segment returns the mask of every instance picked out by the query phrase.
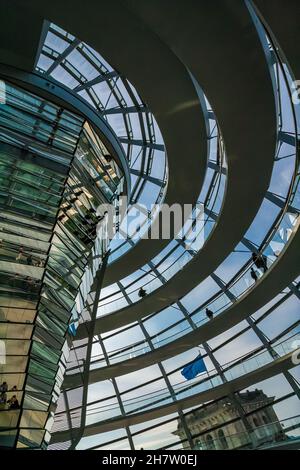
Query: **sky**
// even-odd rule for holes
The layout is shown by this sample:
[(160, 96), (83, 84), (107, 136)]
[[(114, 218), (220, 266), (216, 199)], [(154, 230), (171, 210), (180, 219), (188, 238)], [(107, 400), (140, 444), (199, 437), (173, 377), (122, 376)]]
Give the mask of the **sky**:
[[(278, 148), (274, 158), (274, 164), (269, 190), (282, 198), (286, 197), (295, 166), (295, 148), (283, 142)], [(261, 329), (270, 339), (299, 318), (299, 298), (293, 296), (260, 323)], [(274, 203), (265, 198), (253, 222), (244, 236), (258, 247), (267, 232), (272, 226), (280, 210)], [(215, 353), (217, 359), (222, 366), (259, 347), (261, 342), (252, 330), (248, 330)], [(119, 105), (105, 81), (93, 86), (93, 91), (104, 108), (103, 115), (119, 137), (126, 137), (127, 133), (123, 113), (107, 115), (104, 112)], [(153, 274), (143, 275), (151, 269), (148, 264), (120, 281), (126, 287), (132, 302), (140, 301), (136, 291), (147, 282), (148, 293), (160, 288), (157, 295), (163, 295), (162, 283)], [(214, 272), (226, 284), (249, 260), (251, 253), (240, 242), (236, 248)], [(201, 282), (181, 299), (182, 305), (190, 312), (206, 301), (220, 289), (215, 280), (210, 277)], [(145, 326), (149, 334), (154, 334), (184, 318), (177, 305), (172, 304), (145, 322)], [(176, 426), (176, 421), (134, 439), (135, 445), (147, 448), (160, 446), (176, 438), (172, 434)], [(120, 391), (125, 391), (139, 384), (161, 376), (161, 372), (157, 364), (117, 378), (116, 382)], [(106, 315), (128, 305), (116, 283), (102, 290), (98, 316)], [(132, 328), (106, 339), (107, 335), (102, 335), (108, 352), (145, 339), (140, 326), (133, 322)], [(159, 265), (159, 273), (168, 276), (168, 270), (171, 265), (175, 273), (191, 260), (191, 255), (185, 255), (184, 248), (180, 247)], [(280, 375), (250, 388), (262, 388), (266, 393), (279, 395), (290, 391), (290, 386), (284, 377)], [(291, 110), (284, 80), (280, 77), (281, 106), (282, 110), (282, 129), (287, 132), (293, 132)], [(181, 354), (166, 360), (162, 363), (167, 373), (190, 362), (200, 351), (194, 347)], [(155, 149), (150, 175), (162, 181), (167, 170), (167, 152)], [(95, 77), (95, 67), (87, 63), (77, 49), (68, 56), (69, 62), (74, 66), (89, 80)], [(113, 386), (108, 380), (89, 386), (89, 402), (114, 394)], [(116, 431), (82, 439), (79, 448), (95, 445), (108, 440), (125, 436), (125, 431), (121, 429)], [(139, 201), (149, 207), (157, 200), (160, 186), (149, 182), (143, 189)], [(292, 399), (275, 407), (280, 419), (300, 413), (299, 401)], [(129, 393), (124, 398), (138, 397), (152, 391), (158, 391), (165, 387), (164, 379), (160, 380)], [(73, 89), (79, 84), (59, 65), (50, 75), (56, 79)], [(213, 347), (221, 343), (247, 325), (244, 321), (209, 341), (209, 346)], [(208, 149), (208, 159), (214, 162), (216, 155), (216, 138), (215, 119), (210, 119), (209, 124), (212, 135)], [(131, 168), (141, 170), (141, 147), (136, 145), (130, 145)], [(47, 45), (62, 53), (69, 45), (49, 32), (46, 39)], [(137, 113), (130, 113), (130, 123), (133, 139), (141, 139), (142, 133)], [(225, 179), (224, 175), (214, 209), (215, 213), (221, 216), (222, 201), (226, 196)], [(123, 96), (128, 106), (133, 104), (121, 78), (115, 78), (111, 80)], [(245, 276), (233, 290), (238, 296), (253, 285), (249, 280), (249, 273)], [(203, 186), (199, 190), (200, 198), (204, 199), (211, 181), (212, 170), (208, 170)], [(156, 121), (153, 115), (153, 124), (157, 143), (163, 144), (163, 139)], [(168, 377), (173, 386), (183, 380), (179, 370)], [(45, 69), (50, 65), (45, 56), (41, 56), (37, 66)], [(104, 67), (111, 71), (111, 66), (99, 54), (94, 51), (95, 56), (102, 61)], [(211, 223), (205, 234), (205, 242), (209, 237), (214, 223)], [(181, 329), (188, 332), (186, 322), (175, 329), (179, 334)], [(98, 345), (93, 348), (93, 354), (97, 355), (102, 352)], [(140, 180), (132, 173), (132, 187)], [(213, 369), (210, 359), (206, 358), (207, 370)], [(170, 242), (164, 253), (173, 247), (175, 242)], [(131, 89), (140, 102), (142, 102), (131, 84)], [(270, 261), (274, 261), (274, 255), (269, 249)], [(129, 444), (125, 441), (118, 444), (127, 448)], [(81, 96), (90, 100), (86, 92), (81, 92)], [(120, 243), (114, 240), (111, 247), (117, 247)], [(155, 263), (159, 262), (162, 256), (156, 256)], [(124, 253), (124, 246), (119, 252), (120, 256)], [(128, 151), (128, 144), (123, 144), (125, 150)], [(118, 255), (117, 251), (113, 256), (114, 261)], [(300, 375), (297, 367), (296, 378)], [(101, 419), (110, 414), (106, 413)]]

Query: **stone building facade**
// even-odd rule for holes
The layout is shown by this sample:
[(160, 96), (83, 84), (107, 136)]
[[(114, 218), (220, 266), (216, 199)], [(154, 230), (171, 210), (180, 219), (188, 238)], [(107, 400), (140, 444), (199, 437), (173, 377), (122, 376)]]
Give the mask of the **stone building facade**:
[[(234, 419), (239, 418), (238, 404), (226, 398), (194, 411), (186, 417), (187, 425), (192, 436), (198, 436), (193, 439), (194, 449), (205, 450), (226, 450), (242, 448), (251, 448), (260, 446), (268, 442), (272, 442), (284, 439), (285, 435), (272, 404), (275, 397), (269, 397), (261, 390), (257, 390), (244, 392), (236, 395), (236, 399), (246, 414), (252, 412), (246, 419), (250, 433), (247, 431), (245, 422), (240, 419), (230, 423)], [(186, 432), (179, 419), (177, 429), (174, 434), (179, 435), (182, 440), (187, 438)], [(186, 450), (191, 448), (187, 439), (183, 445)]]

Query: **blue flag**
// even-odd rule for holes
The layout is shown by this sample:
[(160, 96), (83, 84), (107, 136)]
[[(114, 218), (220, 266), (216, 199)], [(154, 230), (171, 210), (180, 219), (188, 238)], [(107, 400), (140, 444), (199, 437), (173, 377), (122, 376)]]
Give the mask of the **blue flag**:
[(69, 329), (69, 333), (74, 336), (75, 336), (77, 328), (75, 323), (70, 323), (68, 329)]
[(182, 375), (188, 380), (195, 378), (199, 373), (207, 371), (203, 358), (199, 355), (194, 361), (185, 366), (181, 372)]

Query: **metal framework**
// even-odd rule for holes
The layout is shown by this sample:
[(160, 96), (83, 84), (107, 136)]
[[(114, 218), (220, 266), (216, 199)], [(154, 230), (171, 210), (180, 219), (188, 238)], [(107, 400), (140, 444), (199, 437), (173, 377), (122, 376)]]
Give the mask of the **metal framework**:
[[(56, 9), (58, 1), (48, 6), (50, 22), (45, 20), (32, 71), (15, 70), (11, 65), (0, 65), (0, 77), (13, 79), (8, 89), (11, 108), (0, 106), (0, 205), (5, 212), (0, 216), (0, 333), (13, 353), (5, 366), (0, 365), (1, 383), (18, 375), (19, 409), (0, 408), (0, 446), (34, 448), (69, 449), (219, 449), (300, 448), (300, 368), (295, 356), (300, 340), (299, 304), (300, 300), (299, 249), (300, 199), (299, 112), (291, 93), (297, 67), (289, 50), (282, 50), (259, 9), (260, 0), (237, 2), (234, 13), (222, 4), (223, 20), (211, 16), (209, 2), (201, 7), (208, 26), (197, 32), (194, 21), (199, 13), (195, 1), (177, 5), (194, 32), (192, 37), (172, 12), (166, 17), (162, 3), (153, 18), (143, 0), (127, 9), (121, 5), (115, 19), (119, 36), (128, 31), (128, 61), (132, 44), (141, 43), (171, 66), (170, 83), (175, 69), (184, 77), (181, 101), (163, 109), (162, 134), (147, 102), (123, 74), (103, 57), (110, 51), (116, 61), (116, 45), (103, 38), (103, 56), (84, 41), (91, 37), (97, 50), (97, 39), (75, 23), (83, 38), (78, 38), (65, 30), (71, 23)], [(148, 257), (140, 253), (146, 245), (142, 239), (156, 223), (158, 211), (175, 184), (180, 188), (180, 203), (193, 196), (193, 211), (170, 241), (150, 245)], [(202, 112), (188, 115), (194, 131), (181, 136), (188, 154), (199, 162), (199, 173), (181, 178), (194, 189), (188, 193), (181, 188), (179, 156), (167, 155), (172, 121), (183, 124), (186, 108)], [(95, 203), (109, 199), (117, 206), (117, 235), (108, 245), (103, 215), (103, 230), (98, 238), (89, 226)], [(130, 192), (128, 218), (133, 217), (136, 204), (141, 206), (141, 216), (129, 236), (119, 210), (119, 195)], [(203, 36), (213, 25), (221, 50), (206, 64), (211, 49), (201, 45)], [(43, 266), (22, 265), (23, 244), (28, 248), (29, 238), (31, 258), (42, 258)], [(201, 359), (203, 370), (186, 380), (183, 368)], [(33, 19), (45, 17), (46, 6), (32, 6)], [(217, 70), (222, 70), (231, 101), (218, 77), (212, 81)], [(137, 67), (128, 68), (139, 84), (143, 84)], [(202, 146), (197, 147), (194, 133), (198, 128)], [(103, 13), (110, 13), (110, 6), (100, 0)], [(38, 175), (36, 165), (43, 169), (39, 174), (39, 195), (35, 186)], [(13, 292), (15, 305), (9, 304), (7, 292)], [(260, 106), (264, 108), (265, 115), (254, 117)], [(36, 92), (34, 106), (26, 98)], [(197, 175), (203, 185), (195, 193)], [(249, 73), (254, 66), (255, 87)], [(14, 90), (24, 85), (22, 97)], [(196, 148), (205, 149), (205, 155), (197, 155)], [(183, 32), (180, 48), (176, 38)], [(250, 99), (243, 100), (248, 86)], [(241, 53), (235, 48), (239, 37)], [(253, 107), (254, 98), (262, 105)]]

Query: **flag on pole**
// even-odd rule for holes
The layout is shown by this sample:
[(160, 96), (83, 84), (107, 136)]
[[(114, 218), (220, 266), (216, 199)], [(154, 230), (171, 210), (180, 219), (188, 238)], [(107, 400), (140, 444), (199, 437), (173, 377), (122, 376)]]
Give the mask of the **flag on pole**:
[(69, 332), (72, 336), (75, 336), (76, 334), (77, 327), (75, 323), (73, 322), (74, 323), (70, 323), (68, 328)]
[(201, 355), (199, 355), (195, 360), (185, 366), (181, 372), (182, 375), (188, 380), (195, 378), (198, 374), (207, 371), (204, 361)]

